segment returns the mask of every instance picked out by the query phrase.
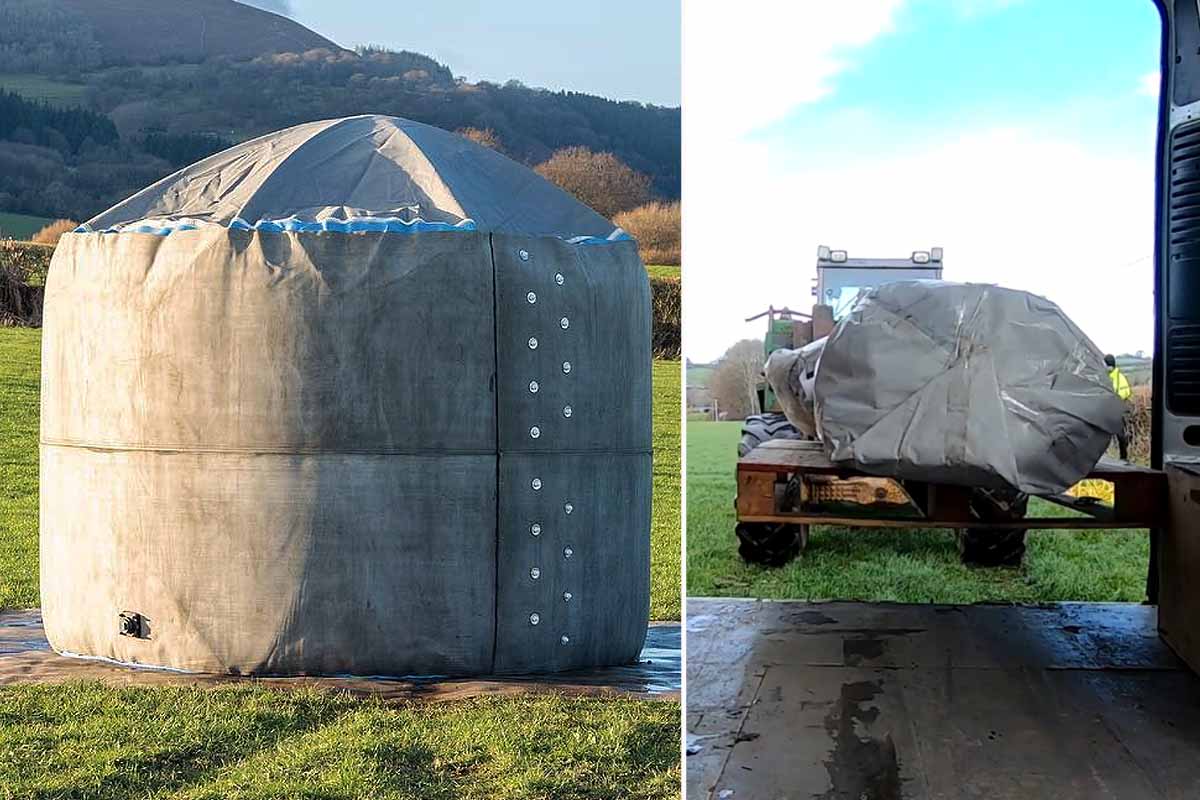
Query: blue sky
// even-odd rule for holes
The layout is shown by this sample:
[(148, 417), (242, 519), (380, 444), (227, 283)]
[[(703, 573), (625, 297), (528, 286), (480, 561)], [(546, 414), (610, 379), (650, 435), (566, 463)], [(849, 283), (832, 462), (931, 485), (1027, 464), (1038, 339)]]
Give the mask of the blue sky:
[[(1153, 156), (1156, 120), (1159, 19), (1150, 0), (859, 0), (849, 5), (761, 2), (757, 18), (774, 17), (778, 28), (803, 32), (804, 40), (789, 44), (785, 34), (758, 33), (700, 5), (686, 4), (684, 56), (686, 316), (706, 323), (685, 326), (685, 350), (693, 360), (709, 361), (739, 338), (762, 335), (758, 327), (737, 321), (772, 304), (806, 308), (816, 246), (825, 243), (861, 255), (895, 256), (936, 245), (945, 246), (947, 279), (994, 282), (1043, 294), (1061, 305), (1104, 350), (1149, 350), (1152, 339)], [(704, 85), (721, 79), (701, 57), (707, 49), (724, 44), (733, 50), (724, 57), (771, 78), (771, 88), (732, 103), (705, 90)], [(732, 236), (730, 208), (742, 216), (769, 212), (779, 236)], [(738, 262), (740, 281), (733, 287), (722, 273)]]
[[(1089, 3), (1078, 0), (1026, 0), (1022, 2), (923, 0), (903, 8), (895, 17), (895, 30), (861, 51), (851, 67), (838, 77), (836, 91), (818, 102), (802, 106), (762, 133), (764, 141), (803, 135), (809, 148), (832, 147), (846, 152), (847, 144), (883, 146), (883, 142), (871, 142), (871, 135), (884, 140), (909, 142), (936, 127), (1003, 125), (1040, 118), (1072, 136), (1134, 147), (1153, 147), (1155, 96), (1119, 91), (1133, 86), (1145, 74), (1158, 68), (1159, 18), (1150, 0), (1109, 0)], [(835, 122), (846, 115), (869, 115), (874, 125), (851, 128)], [(1080, 16), (1090, 14), (1084, 33), (1077, 31)]]
[[(499, 82), (514, 78), (532, 86), (583, 91), (617, 99), (678, 106), (680, 98), (680, 8), (674, 0), (609, 0), (603, 4), (536, 0), (501, 3), (466, 0), (450, 3), (405, 4), (378, 0), (290, 0), (292, 17), (346, 47), (369, 43), (424, 53), (448, 65), (456, 75)], [(280, 6), (280, 0), (263, 5)]]

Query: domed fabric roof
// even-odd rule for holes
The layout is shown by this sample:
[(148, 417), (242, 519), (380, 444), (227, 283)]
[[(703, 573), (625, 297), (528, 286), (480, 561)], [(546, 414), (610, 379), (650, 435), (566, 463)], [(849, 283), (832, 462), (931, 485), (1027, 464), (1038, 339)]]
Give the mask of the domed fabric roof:
[(248, 229), (310, 231), (369, 231), (462, 230), (564, 238), (627, 238), (613, 224), (521, 164), (458, 135), (428, 125), (390, 116), (366, 115), (303, 124), (255, 139), (208, 157), (152, 185), (81, 226), (80, 231), (133, 231), (163, 234), (210, 225)]

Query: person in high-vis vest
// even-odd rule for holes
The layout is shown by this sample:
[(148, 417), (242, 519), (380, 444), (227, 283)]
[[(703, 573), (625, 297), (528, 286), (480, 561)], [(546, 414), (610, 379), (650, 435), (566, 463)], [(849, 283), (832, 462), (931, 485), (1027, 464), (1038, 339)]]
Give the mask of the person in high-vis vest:
[(1128, 423), (1132, 390), (1126, 377), (1116, 365), (1115, 357), (1111, 354), (1107, 354), (1104, 358), (1105, 363), (1109, 369), (1109, 375), (1114, 393), (1125, 403), (1125, 411), (1122, 418), (1121, 430), (1117, 435), (1120, 459), (1128, 461)]

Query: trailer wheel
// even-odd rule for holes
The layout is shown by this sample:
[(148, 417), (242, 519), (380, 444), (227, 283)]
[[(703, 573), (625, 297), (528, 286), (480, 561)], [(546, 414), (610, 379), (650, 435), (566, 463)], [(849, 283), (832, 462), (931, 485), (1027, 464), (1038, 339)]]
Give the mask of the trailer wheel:
[(742, 436), (738, 446), (738, 457), (744, 456), (759, 445), (771, 439), (801, 439), (805, 436), (793, 426), (782, 413), (769, 412), (762, 414), (749, 416), (744, 419), (742, 430)]
[[(1026, 531), (1022, 529), (960, 529), (957, 533), (957, 541), (961, 562), (966, 565), (983, 567), (1020, 566), (1026, 550)], [(974, 489), (971, 494), (970, 507), (973, 514), (982, 521), (1000, 522), (1024, 519), (1027, 509), (1029, 495), (1011, 490)]]
[(742, 522), (734, 528), (739, 541), (739, 555), (748, 563), (771, 567), (781, 567), (798, 557), (807, 544), (809, 526), (777, 523), (750, 523)]

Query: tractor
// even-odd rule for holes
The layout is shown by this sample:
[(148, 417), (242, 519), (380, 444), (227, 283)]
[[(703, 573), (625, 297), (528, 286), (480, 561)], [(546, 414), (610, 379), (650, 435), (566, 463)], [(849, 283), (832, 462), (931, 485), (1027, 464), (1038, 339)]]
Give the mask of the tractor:
[[(767, 318), (767, 330), (764, 340), (764, 363), (776, 349), (797, 349), (828, 335), (864, 292), (892, 281), (942, 280), (944, 251), (939, 247), (913, 252), (908, 258), (850, 258), (847, 251), (819, 246), (812, 293), (817, 300), (809, 314), (773, 306), (745, 321)], [(742, 521), (736, 526), (740, 555), (749, 562), (778, 567), (796, 557), (807, 544), (808, 525), (773, 522)], [(1025, 552), (1025, 529), (990, 528), (986, 529), (961, 528), (955, 531), (962, 562), (978, 566), (1018, 565)], [(738, 447), (739, 458), (743, 458), (765, 442), (782, 439), (801, 440), (808, 438), (788, 421), (769, 385), (762, 379), (757, 388), (759, 413), (745, 418)], [(1024, 518), (1029, 497), (1019, 492), (972, 489), (967, 502), (972, 516), (995, 523)], [(867, 500), (906, 497), (903, 486), (890, 479), (859, 476), (849, 481), (823, 483), (824, 492), (852, 499), (865, 491)], [(796, 503), (800, 486), (788, 484), (780, 501), (786, 506)]]

